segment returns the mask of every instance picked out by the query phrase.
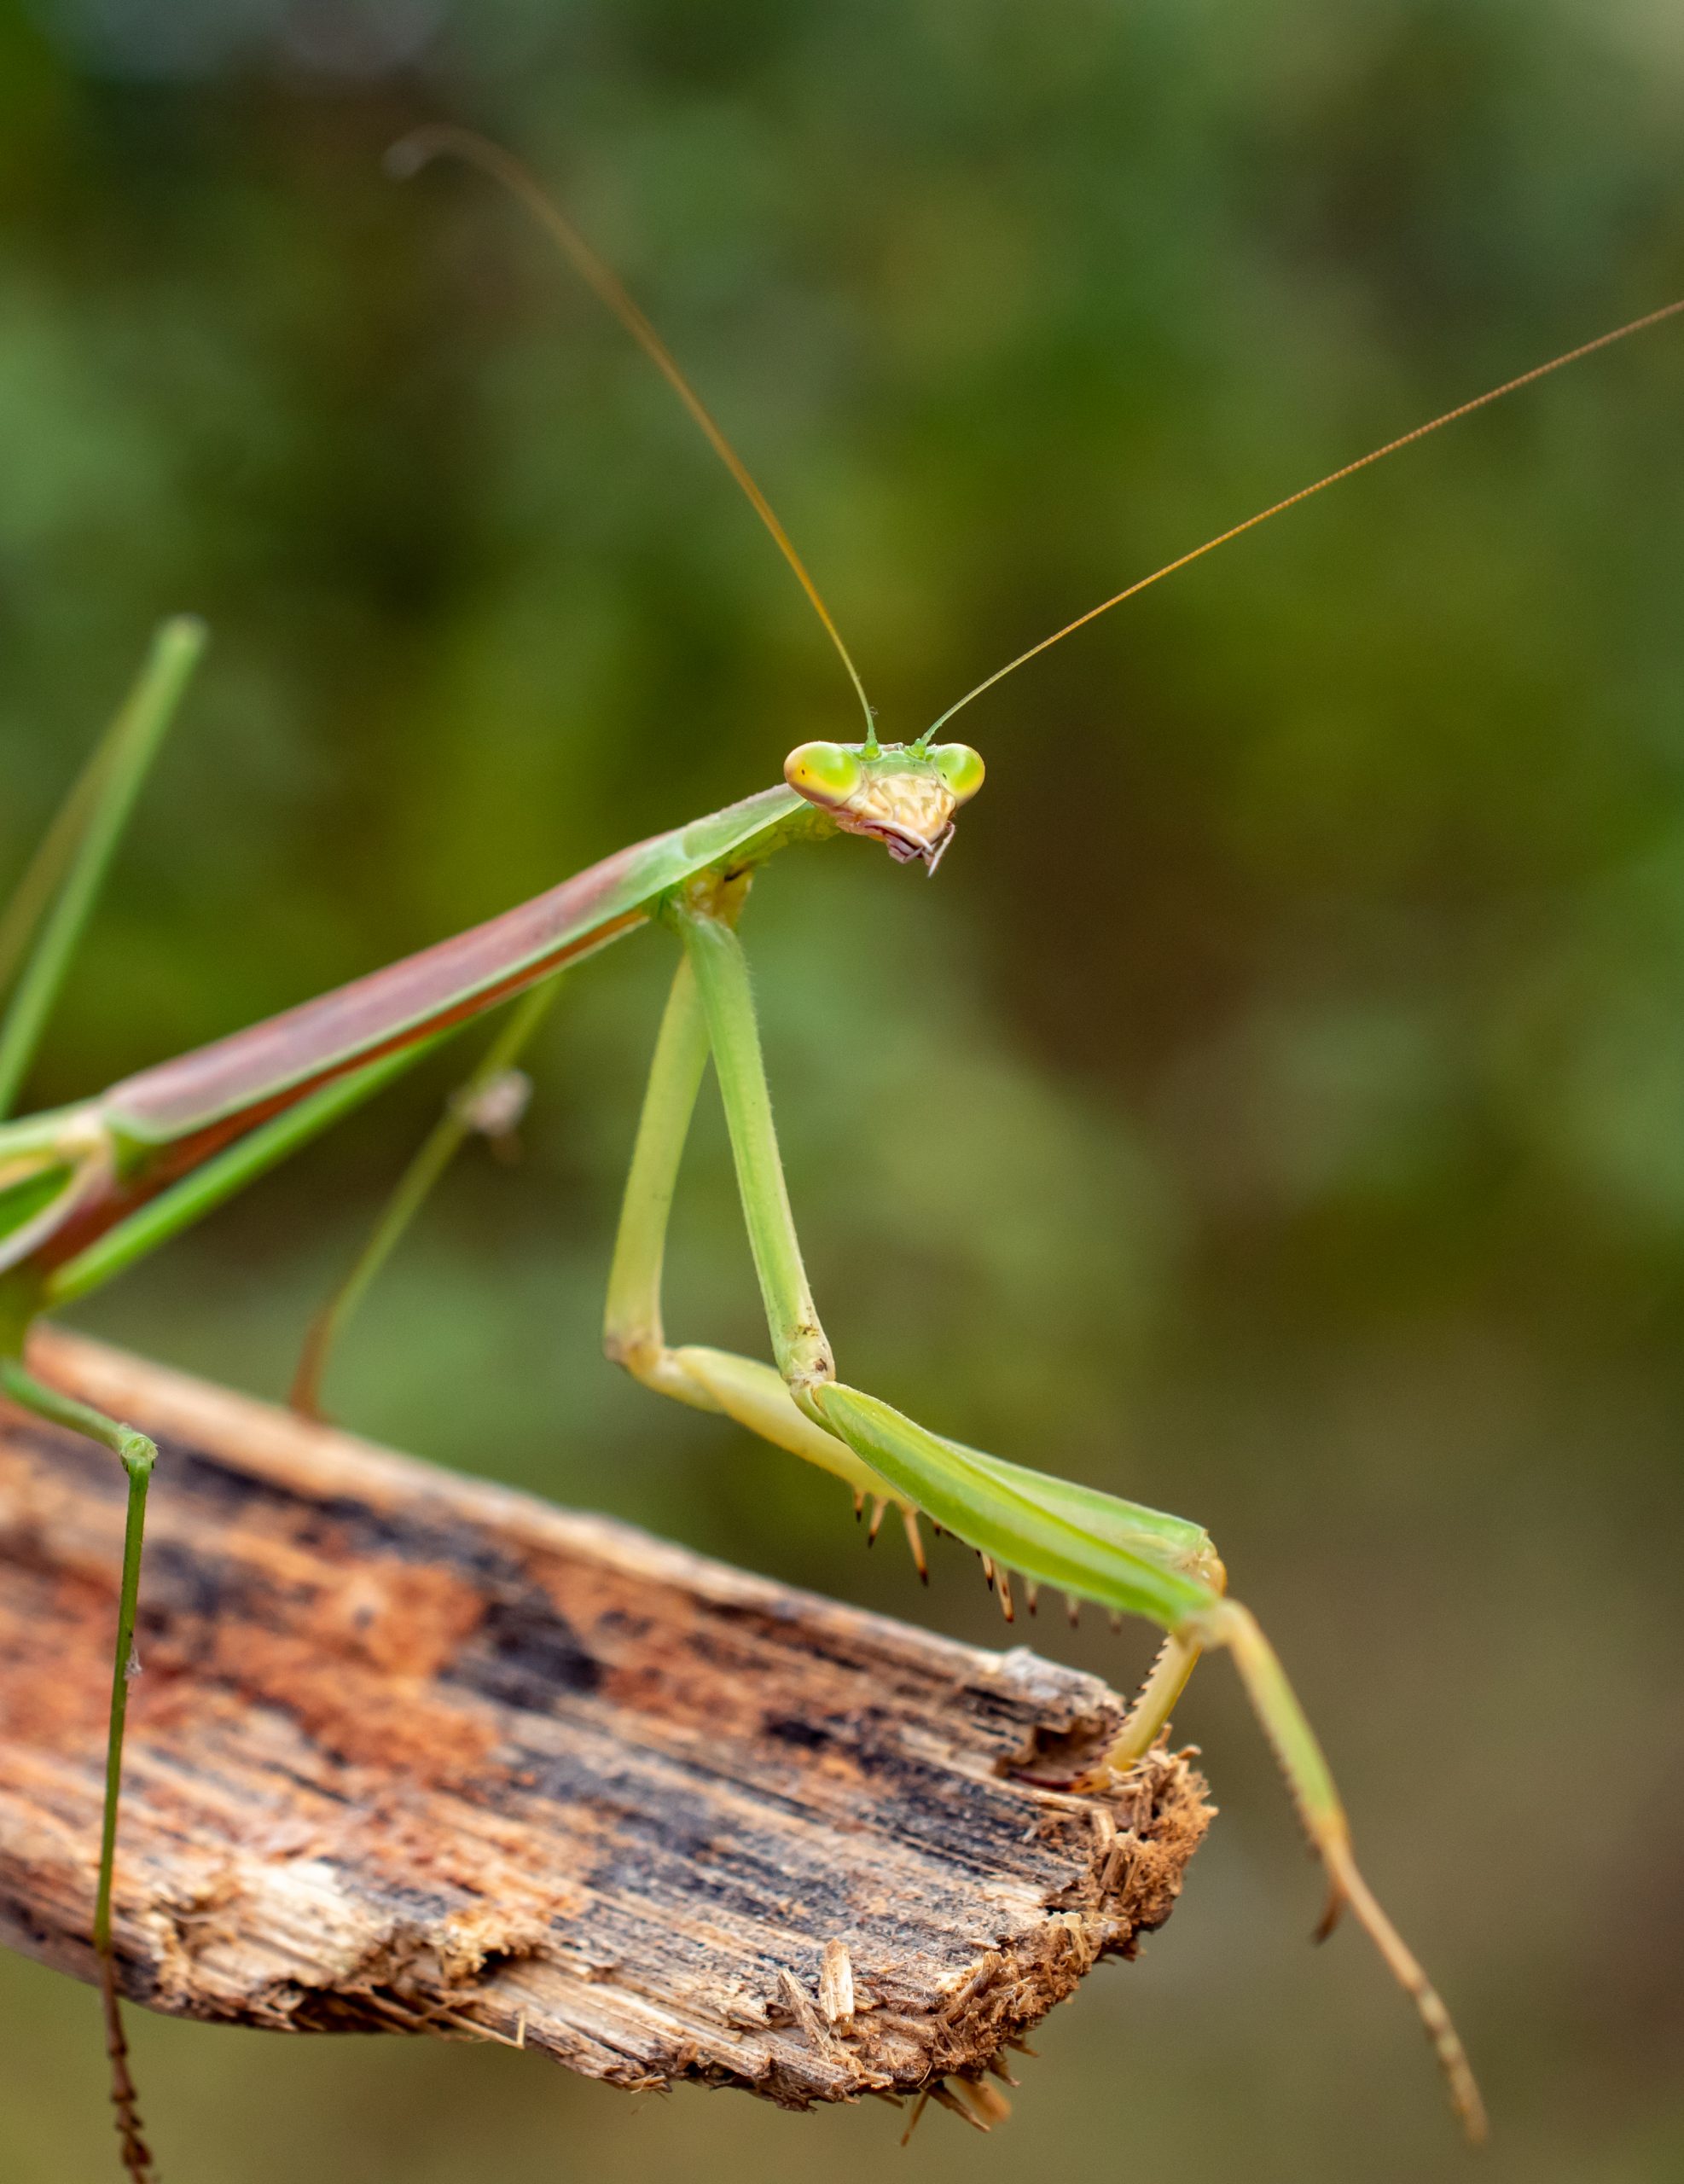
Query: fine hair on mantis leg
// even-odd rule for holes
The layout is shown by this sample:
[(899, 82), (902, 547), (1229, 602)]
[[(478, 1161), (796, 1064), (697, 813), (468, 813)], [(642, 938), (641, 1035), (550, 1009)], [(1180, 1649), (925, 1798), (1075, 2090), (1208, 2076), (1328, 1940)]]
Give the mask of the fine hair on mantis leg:
[[(311, 1406), (334, 1336), (466, 1135), (486, 1120), (481, 1097), (510, 1070), (567, 967), (647, 924), (666, 929), (680, 951), (637, 1132), (608, 1286), (605, 1339), (609, 1355), (653, 1390), (737, 1423), (840, 1478), (857, 1499), (898, 1507), (920, 1559), (921, 1515), (979, 1553), (1007, 1605), (1011, 1574), (1153, 1623), (1164, 1634), (1159, 1657), (1099, 1771), (1126, 1769), (1156, 1742), (1200, 1653), (1227, 1650), (1276, 1755), (1329, 1885), (1323, 1930), (1348, 1906), (1418, 2008), (1470, 2136), (1484, 2128), (1478, 2089), (1444, 2007), (1362, 1879), (1327, 1761), (1274, 1652), (1249, 1611), (1228, 1595), (1225, 1569), (1203, 1526), (967, 1447), (840, 1378), (808, 1282), (782, 1169), (738, 922), (758, 868), (781, 850), (846, 834), (880, 843), (897, 861), (936, 871), (984, 773), (976, 751), (938, 737), (954, 715), (1051, 644), (1221, 543), (1412, 442), (1571, 361), (1684, 310), (1675, 302), (1526, 372), (1330, 473), (1137, 580), (1009, 660), (910, 741), (880, 741), (859, 674), (810, 573), (746, 468), (625, 289), (516, 160), (482, 140), (448, 129), (408, 139), (393, 164), (409, 172), (440, 152), (463, 157), (514, 190), (665, 376), (760, 517), (824, 624), (864, 715), (861, 741), (804, 743), (771, 788), (615, 853), (499, 916), (212, 1045), (137, 1072), (87, 1101), (0, 1125), (0, 1385), (12, 1401), (110, 1449), (125, 1467), (127, 1501), (93, 1917), (123, 2160), (134, 2179), (151, 2173), (122, 2043), (119, 1793), (147, 1492), (155, 1453), (143, 1436), (40, 1383), (23, 1359), (29, 1325), (124, 1272), (378, 1090), (475, 1016), (508, 1002), (512, 1014), (446, 1116), (405, 1171), (380, 1226), (313, 1330), (296, 1394)], [(0, 927), (0, 961), (15, 971), (14, 1000), (0, 1030), (0, 1116), (23, 1082), (128, 810), (198, 651), (196, 625), (166, 624), (132, 699), (50, 833)], [(667, 1339), (660, 1304), (665, 1231), (690, 1118), (710, 1062), (719, 1086), (773, 1362)]]

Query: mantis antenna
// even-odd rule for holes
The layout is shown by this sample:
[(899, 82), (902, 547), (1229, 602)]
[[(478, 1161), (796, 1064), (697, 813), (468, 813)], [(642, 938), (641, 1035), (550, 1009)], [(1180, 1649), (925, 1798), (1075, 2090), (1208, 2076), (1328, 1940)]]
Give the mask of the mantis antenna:
[(795, 575), (839, 654), (866, 717), (868, 748), (876, 748), (874, 716), (856, 665), (812, 577), (768, 500), (731, 442), (701, 400), (647, 317), (613, 271), (560, 210), (526, 165), (487, 138), (454, 125), (436, 125), (416, 130), (392, 146), (386, 154), (386, 170), (400, 178), (410, 178), (437, 157), (455, 157), (489, 175), (522, 202), (560, 248), (577, 271), (659, 369), (751, 504)]
[(1406, 447), (1574, 363), (1684, 311), (1683, 297), (1571, 349), (1468, 400), (1339, 468), (1211, 537), (1112, 595), (1008, 661), (949, 706), (919, 740), (925, 746), (961, 710), (1032, 659), (1115, 607), (1263, 523)]

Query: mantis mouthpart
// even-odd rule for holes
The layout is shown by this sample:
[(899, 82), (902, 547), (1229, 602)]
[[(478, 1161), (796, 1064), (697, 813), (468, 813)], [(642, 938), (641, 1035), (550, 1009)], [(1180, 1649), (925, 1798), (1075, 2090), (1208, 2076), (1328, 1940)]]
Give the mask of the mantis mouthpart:
[[(374, 1237), (313, 1328), (293, 1393), (313, 1410), (329, 1349), (369, 1283), (466, 1135), (507, 1129), (524, 1095), (510, 1076), (569, 968), (643, 926), (665, 926), (681, 946), (639, 1123), (607, 1287), (605, 1350), (655, 1392), (721, 1416), (841, 1478), (856, 1499), (898, 1507), (921, 1570), (920, 1516), (978, 1551), (1010, 1613), (1009, 1576), (1156, 1623), (1165, 1643), (1100, 1770), (1126, 1769), (1159, 1738), (1201, 1652), (1227, 1649), (1277, 1758), (1329, 1886), (1322, 1931), (1348, 1907), (1416, 2006), (1469, 2138), (1486, 2128), (1478, 2086), (1445, 2007), (1362, 1878), (1328, 1764), (1279, 1661), (1252, 1615), (1228, 1594), (1225, 1568), (1202, 1526), (966, 1447), (840, 1380), (808, 1283), (784, 1177), (738, 922), (754, 876), (771, 856), (794, 845), (853, 834), (933, 874), (984, 770), (970, 746), (933, 740), (952, 713), (1086, 621), (1282, 509), (1572, 360), (1684, 311), (1671, 303), (1450, 410), (1170, 562), (1018, 655), (911, 742), (881, 742), (857, 670), (808, 571), (745, 465), (619, 282), (508, 154), (457, 130), (430, 130), (398, 148), (404, 171), (448, 152), (490, 172), (523, 200), (662, 371), (759, 515), (820, 615), (865, 712), (862, 742), (803, 744), (773, 787), (618, 852), (496, 918), (251, 1028), (127, 1078), (71, 1107), (8, 1122), (124, 824), (204, 646), (202, 626), (185, 616), (164, 624), (133, 691), (45, 839), (0, 926), (0, 985), (14, 981), (0, 1035), (0, 1388), (12, 1401), (108, 1449), (125, 1467), (128, 1496), (93, 1921), (121, 2159), (138, 2184), (153, 2173), (126, 2058), (113, 1915), (124, 1739), (153, 1445), (145, 1437), (35, 1380), (22, 1361), (31, 1321), (102, 1287), (370, 1097), (476, 1015), (514, 1002), (506, 1025), (406, 1173)], [(667, 1223), (691, 1116), (710, 1060), (719, 1086), (774, 1362), (666, 1340), (660, 1300)]]

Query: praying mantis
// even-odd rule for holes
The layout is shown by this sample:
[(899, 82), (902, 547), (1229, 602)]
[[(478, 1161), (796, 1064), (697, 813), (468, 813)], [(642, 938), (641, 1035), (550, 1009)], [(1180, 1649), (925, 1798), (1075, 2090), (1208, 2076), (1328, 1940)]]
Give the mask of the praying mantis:
[[(880, 844), (898, 863), (935, 873), (985, 771), (978, 752), (943, 735), (955, 714), (1048, 648), (1195, 559), (1408, 444), (1582, 357), (1684, 311), (1682, 299), (1567, 351), (1336, 470), (1131, 584), (1007, 661), (912, 740), (881, 741), (858, 672), (815, 582), (756, 482), (633, 299), (520, 166), (495, 146), (451, 128), (406, 139), (395, 161), (406, 172), (446, 152), (487, 171), (523, 200), (665, 377), (760, 518), (805, 592), (847, 674), (866, 723), (859, 741), (810, 741), (789, 754), (773, 787), (618, 852), (485, 923), (207, 1047), (129, 1077), (89, 1101), (13, 1121), (10, 1116), (131, 809), (201, 653), (205, 632), (190, 617), (164, 624), (132, 693), (44, 840), (0, 927), (0, 986), (15, 973), (0, 1034), (0, 1391), (28, 1412), (87, 1436), (119, 1460), (128, 1484), (93, 1925), (121, 2161), (132, 2179), (153, 2175), (126, 2053), (113, 1923), (125, 1719), (154, 1446), (141, 1432), (43, 1384), (24, 1362), (31, 1323), (111, 1281), (378, 1092), (476, 1015), (512, 1003), (500, 1035), (410, 1170), (375, 1239), (311, 1333), (294, 1399), (310, 1409), (332, 1341), (405, 1221), (517, 1059), (566, 969), (645, 926), (663, 926), (679, 949), (636, 1138), (607, 1290), (607, 1355), (654, 1392), (727, 1419), (839, 1478), (856, 1499), (897, 1508), (921, 1566), (921, 1518), (974, 1549), (1007, 1602), (1013, 1575), (1157, 1625), (1163, 1647), (1094, 1779), (1125, 1770), (1158, 1740), (1202, 1652), (1229, 1652), (1327, 1878), (1324, 1933), (1348, 1907), (1415, 2005), (1469, 2137), (1483, 2135), (1485, 2114), (1468, 2059), (1444, 2005), (1362, 1878), (1329, 1766), (1282, 1667), (1201, 1525), (987, 1454), (930, 1429), (840, 1378), (807, 1278), (783, 1174), (739, 923), (755, 876), (775, 853), (843, 835)], [(668, 1219), (692, 1114), (710, 1061), (719, 1089), (774, 1362), (666, 1339), (661, 1275)]]

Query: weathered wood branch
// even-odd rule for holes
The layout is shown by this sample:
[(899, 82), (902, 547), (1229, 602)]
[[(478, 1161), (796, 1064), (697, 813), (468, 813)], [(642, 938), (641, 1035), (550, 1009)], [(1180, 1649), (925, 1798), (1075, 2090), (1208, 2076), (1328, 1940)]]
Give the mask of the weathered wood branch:
[[(997, 1656), (733, 1571), (614, 1524), (450, 1474), (79, 1339), (44, 1329), (31, 1354), (36, 1371), (158, 1438), (118, 1874), (118, 1932), (125, 1991), (160, 2011), (286, 2030), (396, 2028), (511, 2040), (624, 2086), (729, 2082), (792, 2106), (974, 2076), (1106, 1955), (1126, 1955), (1168, 1914), (1209, 1816), (1199, 1778), (1181, 1757), (1158, 1753), (1104, 1796), (1065, 1790), (1121, 1716), (1106, 1686), (1019, 1649)], [(86, 1978), (121, 1496), (119, 1467), (86, 1443), (0, 1409), (0, 1941)]]

